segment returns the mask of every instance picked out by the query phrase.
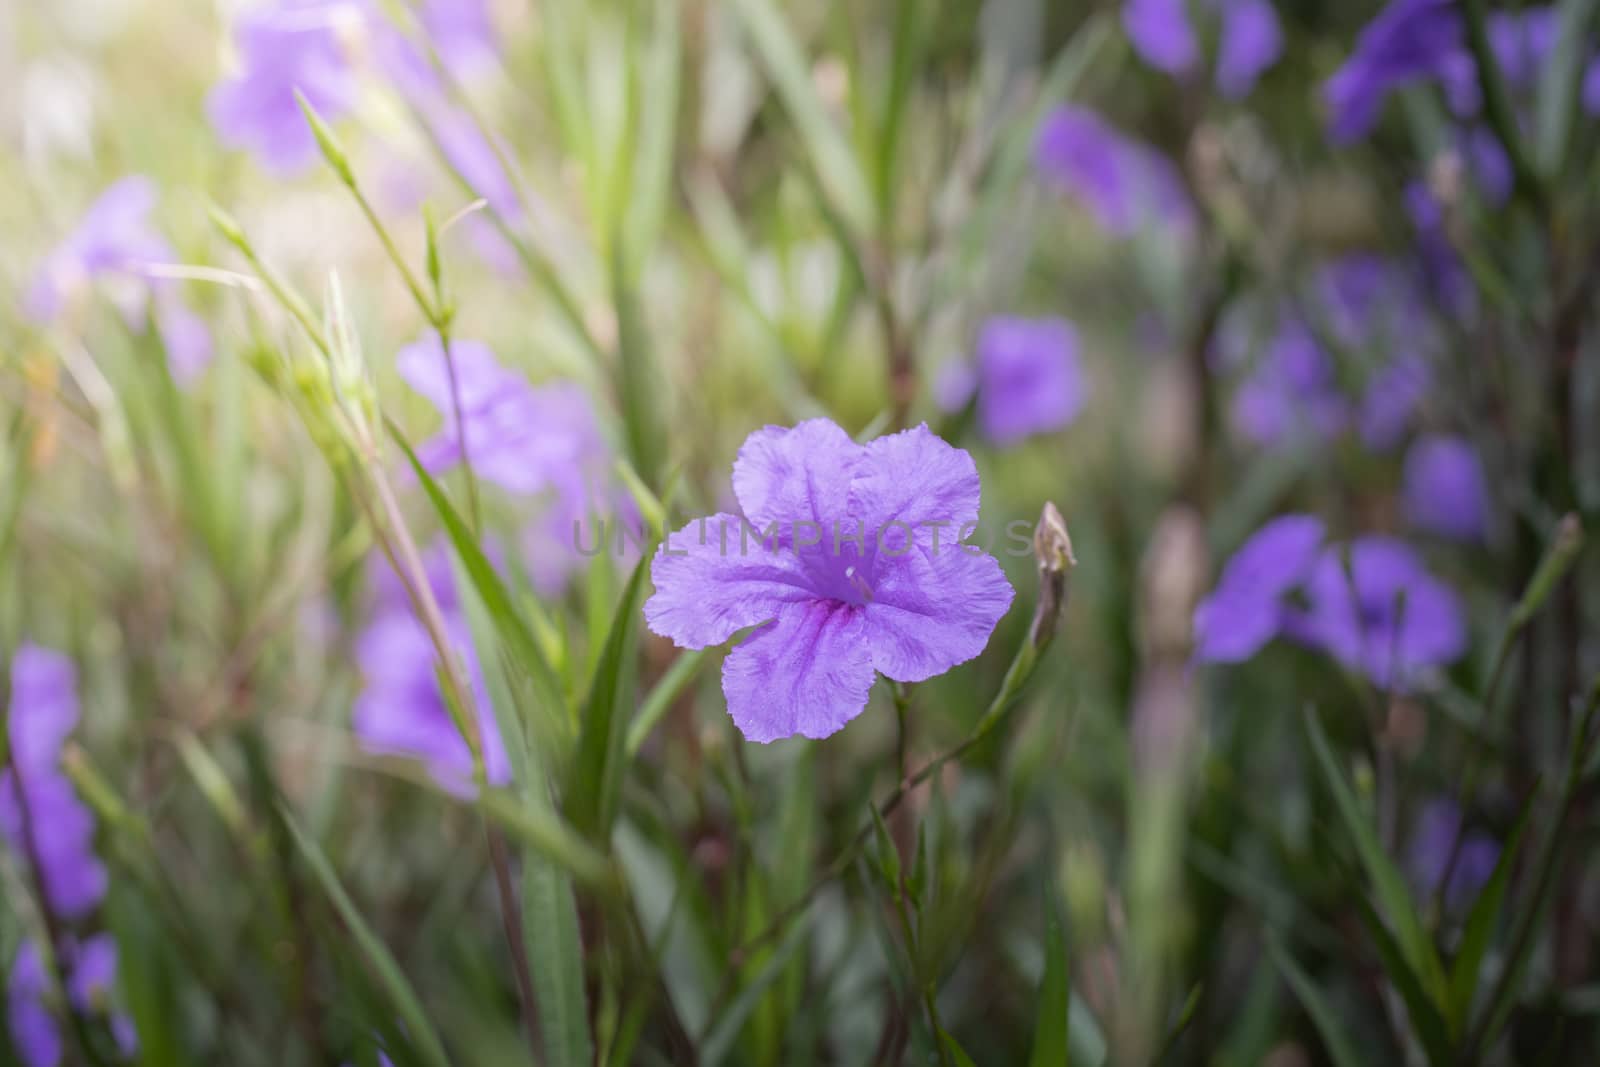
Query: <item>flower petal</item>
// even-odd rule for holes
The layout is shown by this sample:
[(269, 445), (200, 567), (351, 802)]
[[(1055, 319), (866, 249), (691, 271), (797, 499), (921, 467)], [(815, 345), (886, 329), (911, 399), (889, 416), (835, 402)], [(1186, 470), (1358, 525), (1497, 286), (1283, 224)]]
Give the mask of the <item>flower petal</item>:
[(879, 555), (874, 574), (873, 598), (864, 609), (872, 666), (896, 681), (914, 682), (933, 677), (977, 656), (985, 648), (999, 619), (1009, 610), (1015, 592), (993, 557), (945, 545), (937, 553), (911, 552), (898, 558)]
[(723, 643), (739, 630), (773, 619), (784, 605), (816, 598), (797, 553), (780, 545), (767, 546), (750, 524), (733, 515), (719, 514), (694, 521), (668, 536), (652, 562), (651, 576), (656, 590), (643, 607), (649, 629), (674, 641), (679, 647), (700, 648)]
[(812, 600), (783, 605), (773, 623), (758, 630), (730, 653), (723, 666), (723, 687), (730, 715), (748, 741), (764, 743), (796, 735), (819, 739), (835, 733), (864, 709), (875, 677), (865, 638), (866, 626), (860, 609), (834, 602)]
[[(885, 526), (893, 521), (915, 529), (923, 524), (941, 523), (950, 525), (948, 541), (953, 543), (963, 523), (976, 523), (979, 514), (980, 484), (976, 465), (968, 453), (945, 442), (924, 425), (876, 439), (865, 446), (866, 459), (851, 491), (849, 515), (882, 537)], [(902, 544), (904, 533), (886, 538), (890, 545)], [(919, 546), (929, 539), (918, 537)]]
[(834, 423), (826, 419), (810, 419), (789, 428), (770, 426), (752, 433), (741, 448), (733, 468), (733, 489), (745, 516), (763, 530), (776, 521), (785, 532), (798, 522), (818, 522), (826, 529), (849, 516), (850, 485), (865, 451)]

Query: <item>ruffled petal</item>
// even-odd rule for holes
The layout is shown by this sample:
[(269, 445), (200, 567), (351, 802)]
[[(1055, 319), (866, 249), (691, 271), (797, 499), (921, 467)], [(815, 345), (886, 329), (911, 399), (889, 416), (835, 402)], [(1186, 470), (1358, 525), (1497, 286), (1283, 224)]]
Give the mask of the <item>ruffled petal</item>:
[(751, 525), (732, 515), (720, 514), (694, 521), (669, 535), (651, 563), (651, 576), (656, 590), (643, 607), (649, 629), (685, 648), (701, 648), (726, 642), (738, 630), (772, 620), (784, 606), (818, 597), (797, 553), (775, 542), (770, 548)]
[(768, 426), (751, 434), (742, 446), (733, 467), (733, 490), (746, 517), (764, 531), (774, 521), (786, 535), (797, 522), (818, 522), (824, 529), (853, 515), (849, 508), (851, 482), (866, 453), (840, 427), (826, 419), (811, 419), (790, 428)]
[(878, 557), (871, 600), (863, 610), (873, 668), (896, 681), (915, 682), (931, 678), (977, 656), (985, 648), (998, 621), (1006, 614), (1014, 598), (1014, 590), (994, 558), (951, 545), (942, 545), (937, 553), (912, 552), (895, 558)]
[(832, 735), (858, 715), (865, 707), (875, 677), (865, 638), (867, 628), (860, 609), (834, 602), (811, 600), (783, 605), (773, 623), (758, 630), (728, 655), (723, 668), (723, 689), (731, 717), (748, 741), (764, 743), (797, 735), (818, 739)]
[[(940, 540), (953, 543), (962, 524), (976, 523), (979, 514), (980, 484), (975, 463), (967, 452), (948, 444), (923, 425), (876, 439), (865, 447), (866, 460), (851, 492), (849, 516), (865, 523), (867, 531), (876, 531), (890, 546), (904, 544), (905, 533), (883, 535), (888, 523), (902, 523), (914, 530), (924, 524), (941, 523), (949, 525), (948, 535)], [(916, 538), (920, 546), (932, 541), (926, 530)]]

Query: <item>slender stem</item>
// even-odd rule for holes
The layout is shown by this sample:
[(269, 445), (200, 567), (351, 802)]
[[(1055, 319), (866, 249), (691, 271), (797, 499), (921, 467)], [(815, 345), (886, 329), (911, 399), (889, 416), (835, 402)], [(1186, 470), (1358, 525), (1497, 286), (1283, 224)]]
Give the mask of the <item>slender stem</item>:
[(893, 686), (893, 699), (897, 718), (896, 741), (896, 779), (902, 781), (906, 778), (907, 764), (908, 730), (907, 717), (909, 702), (909, 691), (903, 683), (895, 682)]

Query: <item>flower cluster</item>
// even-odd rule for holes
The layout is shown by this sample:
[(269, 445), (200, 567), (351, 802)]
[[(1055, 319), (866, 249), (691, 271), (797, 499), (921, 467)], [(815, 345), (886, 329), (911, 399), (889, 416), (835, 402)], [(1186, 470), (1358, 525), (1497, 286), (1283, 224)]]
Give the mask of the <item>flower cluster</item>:
[[(977, 523), (980, 487), (976, 467), (968, 454), (947, 444), (923, 426), (860, 445), (830, 420), (813, 419), (791, 428), (767, 427), (746, 439), (733, 468), (733, 489), (743, 513), (711, 515), (670, 534), (651, 566), (655, 591), (644, 607), (650, 629), (688, 649), (725, 643), (740, 630), (756, 628), (724, 661), (723, 686), (729, 713), (748, 740), (765, 742), (797, 735), (820, 739), (836, 732), (863, 711), (877, 672), (902, 683), (926, 680), (978, 655), (1015, 595), (993, 556), (939, 543), (940, 529)], [(744, 534), (753, 527), (762, 539), (753, 549)]]
[[(1495, 201), (1503, 200), (1510, 187), (1510, 169), (1502, 144), (1477, 121), (1483, 109), (1479, 72), (1468, 43), (1463, 14), (1456, 0), (1394, 0), (1362, 31), (1353, 53), (1325, 86), (1332, 138), (1341, 144), (1364, 138), (1376, 124), (1389, 95), (1414, 83), (1437, 83), (1454, 114), (1466, 124), (1461, 135), (1462, 151), (1486, 196)], [(1558, 37), (1558, 13), (1553, 6), (1536, 6), (1513, 12), (1496, 12), (1488, 16), (1486, 30), (1499, 76), (1517, 97), (1513, 104), (1526, 103), (1553, 51)], [(1591, 115), (1600, 114), (1600, 59), (1591, 59), (1584, 76), (1581, 95), (1584, 109)]]
[[(0, 773), (0, 837), (17, 857), (35, 870), (44, 894), (43, 903), (60, 922), (79, 922), (89, 917), (105, 897), (108, 875), (93, 849), (94, 819), (60, 768), (62, 749), (78, 720), (79, 711), (74, 668), (63, 655), (36, 645), (23, 645), (12, 658), (8, 718), (9, 768)], [(63, 1061), (62, 1034), (47, 1005), (53, 996), (39, 946), (25, 940), (12, 963), (7, 990), (7, 1020), (16, 1048), (29, 1067), (53, 1067)], [(69, 936), (55, 948), (63, 955), (56, 962), (66, 979), (71, 1010), (87, 1015), (109, 1013), (108, 1022), (123, 1054), (131, 1056), (136, 1048), (130, 1019), (110, 1008), (116, 972), (116, 945), (107, 934), (78, 940)]]
[(1463, 608), (1454, 591), (1431, 574), (1415, 551), (1400, 541), (1382, 536), (1361, 537), (1346, 545), (1326, 544), (1323, 523), (1309, 516), (1291, 515), (1272, 520), (1250, 538), (1227, 563), (1215, 589), (1197, 608), (1194, 621), (1197, 659), (1203, 662), (1242, 662), (1280, 635), (1326, 653), (1386, 690), (1407, 691), (1427, 684), (1434, 673), (1466, 652), (1468, 637)]

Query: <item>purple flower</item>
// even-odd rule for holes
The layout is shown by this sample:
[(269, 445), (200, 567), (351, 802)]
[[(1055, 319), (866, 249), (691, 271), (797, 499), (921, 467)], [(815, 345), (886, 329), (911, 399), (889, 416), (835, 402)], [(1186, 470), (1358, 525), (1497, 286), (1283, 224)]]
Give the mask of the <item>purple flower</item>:
[(315, 138), (294, 97), (297, 90), (321, 116), (331, 122), (353, 108), (359, 85), (344, 48), (343, 36), (364, 28), (371, 15), (357, 0), (284, 0), (275, 6), (241, 16), (235, 27), (241, 70), (214, 88), (206, 104), (211, 123), (225, 145), (250, 151), (267, 171), (286, 176), (304, 170), (319, 157)]
[(169, 262), (174, 258), (170, 246), (147, 220), (157, 201), (156, 185), (145, 176), (128, 176), (110, 185), (89, 209), (75, 230), (46, 258), (36, 274), (26, 300), (26, 311), (35, 322), (52, 322), (63, 313), (71, 299), (96, 280), (107, 279), (125, 283), (111, 294), (126, 318), (134, 319), (144, 308), (146, 288), (137, 268), (149, 263)]
[(1415, 82), (1434, 78), (1444, 81), (1452, 101), (1469, 112), (1477, 109), (1475, 73), (1470, 55), (1465, 50), (1463, 25), (1454, 0), (1394, 0), (1360, 33), (1353, 53), (1325, 86), (1325, 97), (1330, 109), (1332, 139), (1339, 143), (1350, 143), (1366, 135), (1374, 127), (1389, 93)]
[(1456, 251), (1448, 232), (1444, 209), (1424, 182), (1414, 181), (1407, 185), (1404, 196), (1407, 214), (1416, 230), (1416, 245), (1422, 283), (1432, 297), (1448, 312), (1463, 320), (1470, 319), (1474, 309), (1475, 291), (1471, 277)]
[(1468, 441), (1460, 437), (1437, 435), (1420, 438), (1413, 444), (1406, 457), (1404, 472), (1405, 509), (1410, 520), (1423, 529), (1441, 536), (1461, 541), (1481, 541), (1486, 536), (1489, 518), (1488, 489), (1476, 451)]
[(1201, 58), (1200, 47), (1188, 15), (1188, 0), (1127, 0), (1122, 7), (1122, 24), (1136, 52), (1150, 65), (1170, 75), (1186, 74), (1198, 65)]
[[(357, 640), (356, 658), (366, 684), (354, 704), (351, 723), (362, 745), (372, 753), (419, 759), (441, 785), (459, 794), (471, 790), (473, 767), (470, 750), (457, 727), (439, 685), (437, 657), (427, 631), (392, 578), (381, 582), (373, 619)], [(448, 558), (441, 547), (426, 555), (429, 582), (440, 605), (453, 650), (467, 668), (479, 715), (478, 724), (488, 781), (497, 786), (510, 780), (510, 766), (475, 655), (468, 626), (456, 598)]]
[(94, 821), (59, 768), (62, 747), (79, 718), (72, 662), (55, 652), (27, 643), (13, 656), (9, 716), (10, 769), (0, 772), (0, 836), (16, 856), (37, 864), (49, 908), (65, 919), (81, 918), (97, 907), (106, 892), (107, 874), (93, 851)]
[(456, 426), (449, 367), (437, 335), (430, 333), (398, 354), (397, 365), (402, 377), (437, 408), (446, 422), (443, 431), (416, 450), (425, 467), (434, 474), (451, 468), (462, 460), (462, 440), (475, 474), (518, 495), (543, 497), (547, 507), (528, 540), (540, 553), (533, 569), (543, 591), (556, 592), (580, 562), (573, 536), (573, 522), (607, 517), (629, 522), (637, 517), (630, 499), (616, 487), (611, 473), (612, 457), (585, 391), (573, 383), (532, 386), (520, 375), (500, 364), (486, 345), (471, 340), (453, 340), (451, 346), (464, 431)]
[(1205, 662), (1239, 662), (1249, 659), (1281, 632), (1288, 595), (1305, 581), (1316, 562), (1325, 535), (1322, 521), (1307, 515), (1287, 515), (1270, 521), (1251, 537), (1228, 562), (1214, 591), (1197, 606), (1194, 620), (1196, 661)]
[(929, 679), (980, 654), (1014, 594), (994, 558), (958, 541), (976, 527), (981, 489), (971, 456), (934, 436), (925, 425), (859, 446), (833, 422), (815, 418), (791, 428), (769, 427), (749, 435), (733, 467), (733, 489), (744, 515), (718, 514), (689, 524), (669, 537), (651, 565), (655, 591), (644, 607), (649, 628), (686, 648), (719, 645), (744, 628), (757, 627), (724, 661), (723, 687), (730, 715), (748, 740), (760, 742), (798, 735), (819, 739), (835, 733), (864, 709), (877, 672), (904, 683)]
[[(1464, 24), (1456, 0), (1393, 0), (1361, 33), (1354, 52), (1324, 88), (1331, 115), (1331, 133), (1335, 142), (1348, 143), (1364, 136), (1374, 127), (1388, 94), (1418, 81), (1438, 80), (1453, 111), (1461, 117), (1476, 116), (1482, 107), (1475, 62), (1466, 41)], [(1495, 12), (1488, 18), (1487, 31), (1490, 45), (1502, 78), (1513, 93), (1526, 98), (1536, 86), (1539, 74), (1552, 52), (1560, 29), (1555, 8), (1543, 5), (1516, 12)], [(1582, 102), (1588, 114), (1600, 113), (1600, 79), (1600, 70), (1592, 63), (1586, 72)]]
[(146, 267), (171, 262), (176, 258), (172, 248), (148, 220), (158, 198), (155, 184), (145, 176), (128, 176), (114, 183), (95, 201), (73, 232), (43, 261), (35, 275), (25, 301), (25, 312), (38, 323), (58, 321), (93, 283), (101, 283), (107, 296), (132, 328), (143, 329), (145, 316), (151, 313), (166, 350), (172, 375), (181, 383), (193, 380), (210, 361), (212, 350), (210, 334), (202, 320), (182, 304), (171, 282), (151, 282)]
[(1468, 635), (1461, 603), (1450, 588), (1432, 576), (1411, 548), (1392, 538), (1375, 536), (1357, 539), (1350, 545), (1348, 563), (1337, 545), (1323, 550), (1306, 585), (1308, 608), (1286, 620), (1286, 630), (1296, 637), (1331, 654), (1347, 666), (1363, 673), (1381, 688), (1406, 692), (1417, 687), (1431, 672), (1459, 658), (1466, 651)]
[(1418, 356), (1407, 356), (1397, 360), (1370, 379), (1362, 399), (1357, 421), (1362, 441), (1370, 450), (1382, 452), (1394, 448), (1400, 441), (1428, 392), (1431, 376), (1427, 363)]
[(1035, 433), (1048, 433), (1065, 427), (1077, 418), (1086, 401), (1088, 390), (1078, 358), (1078, 336), (1071, 322), (1060, 318), (1035, 319), (996, 317), (984, 323), (977, 341), (978, 414), (985, 435), (996, 445), (1012, 445)]
[(53, 1016), (44, 1002), (50, 985), (37, 947), (32, 941), (23, 941), (11, 963), (7, 992), (7, 1021), (12, 1045), (26, 1067), (55, 1067), (62, 1062), (64, 1051), (62, 1036)]
[[(1499, 861), (1500, 847), (1494, 839), (1482, 834), (1469, 833), (1463, 838), (1462, 813), (1450, 800), (1438, 799), (1428, 803), (1421, 812), (1414, 827), (1408, 852), (1408, 869), (1415, 887), (1420, 893), (1430, 895), (1437, 890), (1449, 869), (1449, 884), (1445, 887), (1444, 900), (1447, 906), (1455, 910), (1474, 899), (1491, 877)], [(1453, 869), (1450, 865), (1453, 854), (1455, 858)]]
[[(1350, 424), (1350, 404), (1338, 387), (1333, 363), (1304, 322), (1294, 315), (1285, 317), (1252, 371), (1234, 394), (1233, 419), (1245, 437), (1259, 444), (1276, 444), (1308, 433), (1320, 438), (1335, 438)], [(1247, 357), (1248, 339), (1233, 332), (1224, 335), (1222, 357), (1227, 364)]]
[[(1239, 99), (1249, 94), (1260, 75), (1279, 59), (1283, 43), (1281, 27), (1270, 0), (1208, 0), (1200, 7), (1221, 21), (1216, 68), (1217, 88), (1228, 98)], [(1185, 0), (1127, 0), (1123, 8), (1123, 25), (1136, 51), (1152, 66), (1174, 76), (1191, 73), (1201, 62), (1200, 48)]]
[(1035, 145), (1035, 163), (1043, 178), (1081, 201), (1107, 231), (1126, 237), (1144, 228), (1159, 225), (1187, 231), (1193, 227), (1193, 207), (1176, 168), (1154, 149), (1123, 136), (1092, 111), (1074, 107), (1060, 107), (1047, 117), (1040, 130)]
[[(61, 1032), (46, 1003), (52, 987), (37, 945), (32, 941), (22, 942), (12, 963), (7, 993), (7, 1019), (12, 1043), (26, 1067), (55, 1067), (63, 1061), (64, 1049)], [(109, 935), (100, 934), (76, 945), (69, 939), (63, 947), (68, 958), (61, 962), (71, 970), (67, 979), (68, 992), (74, 1011), (97, 1015), (109, 1011), (116, 977), (117, 946)], [(137, 1052), (137, 1036), (131, 1020), (123, 1013), (112, 1011), (108, 1020), (120, 1051), (129, 1058)]]
[[(609, 464), (590, 402), (580, 387), (567, 383), (536, 387), (498, 362), (487, 345), (472, 340), (452, 340), (448, 362), (437, 334), (430, 333), (397, 354), (397, 369), (409, 385), (432, 403), (446, 421), (442, 432), (418, 448), (418, 456), (430, 472), (445, 471), (462, 460), (464, 440), (467, 457), (477, 475), (515, 493), (532, 495), (551, 489), (582, 485), (585, 475)], [(460, 399), (462, 429), (456, 425), (454, 396)], [(450, 363), (454, 364), (455, 392), (451, 384)]]

